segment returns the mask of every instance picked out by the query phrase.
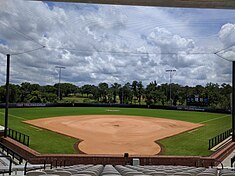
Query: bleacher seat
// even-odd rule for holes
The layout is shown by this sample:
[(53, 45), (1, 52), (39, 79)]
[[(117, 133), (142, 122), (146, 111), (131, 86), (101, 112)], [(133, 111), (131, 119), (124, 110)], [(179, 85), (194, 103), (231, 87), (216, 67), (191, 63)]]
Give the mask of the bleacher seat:
[[(169, 166), (159, 165), (143, 166), (139, 165), (135, 166), (129, 165), (118, 165), (114, 166), (109, 164), (110, 165), (94, 165), (90, 164), (86, 165), (82, 164), (55, 168), (49, 169), (47, 168), (44, 170), (41, 165), (32, 165), (28, 164), (29, 169), (36, 169), (36, 171), (27, 171), (26, 176), (40, 176), (44, 175), (47, 176), (53, 175), (54, 176), (235, 176), (235, 171), (231, 169), (225, 168), (227, 169), (218, 168), (220, 169), (214, 168), (192, 167), (184, 166)], [(23, 165), (15, 165), (12, 169), (12, 176), (21, 175), (13, 171), (23, 171), (24, 168)], [(7, 171), (8, 167), (3, 167), (2, 169)], [(1, 171), (1, 166), (0, 169)]]

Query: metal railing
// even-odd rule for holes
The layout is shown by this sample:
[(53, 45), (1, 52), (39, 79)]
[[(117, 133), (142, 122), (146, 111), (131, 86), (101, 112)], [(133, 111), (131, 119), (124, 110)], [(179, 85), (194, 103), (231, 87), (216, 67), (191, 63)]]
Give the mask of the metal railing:
[(233, 164), (235, 161), (235, 154), (231, 159), (231, 168), (233, 168)]
[(2, 150), (1, 151), (2, 153), (6, 152), (6, 155), (9, 156), (10, 155), (14, 161), (14, 159), (15, 159), (19, 160), (18, 161), (20, 165), (23, 161), (24, 159), (24, 157), (19, 154), (2, 143), (0, 143), (0, 147)]
[[(31, 167), (28, 168), (27, 166), (29, 163), (28, 159), (25, 163), (24, 168), (24, 175), (27, 175), (27, 172), (30, 171), (40, 169), (44, 169), (45, 170), (47, 165), (46, 162), (47, 161), (44, 161), (44, 165), (41, 167), (37, 166), (39, 167), (33, 167), (29, 168)], [(50, 165), (50, 169), (52, 169), (52, 165)]]
[(212, 149), (214, 147), (226, 139), (231, 136), (232, 130), (233, 129), (228, 129), (230, 130), (225, 131), (222, 133), (210, 139), (209, 140), (209, 145), (208, 150)]
[(7, 136), (23, 144), (27, 146), (29, 146), (29, 136), (27, 135), (12, 129), (8, 128), (7, 132)]
[(7, 174), (11, 175), (12, 169), (12, 161), (11, 157), (7, 156), (2, 156), (4, 155), (0, 156), (0, 158), (7, 158), (9, 161), (9, 169), (7, 170), (4, 169), (0, 171), (0, 174), (3, 174), (4, 176), (4, 173), (9, 173)]

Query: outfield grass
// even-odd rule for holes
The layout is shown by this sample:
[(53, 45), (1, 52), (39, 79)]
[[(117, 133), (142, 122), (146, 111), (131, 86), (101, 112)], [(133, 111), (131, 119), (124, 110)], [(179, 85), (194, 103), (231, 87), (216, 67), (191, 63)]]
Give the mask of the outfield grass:
[[(231, 128), (231, 115), (199, 112), (176, 111), (168, 110), (139, 109), (125, 108), (19, 108), (17, 109), (9, 109), (9, 127), (16, 130), (29, 135), (30, 137), (30, 147), (42, 153), (76, 153), (72, 145), (77, 142), (77, 139), (71, 138), (46, 130), (37, 128), (23, 123), (24, 120), (28, 120), (58, 116), (75, 115), (98, 114), (102, 114), (131, 115), (155, 117), (173, 119), (204, 124), (204, 126), (192, 131), (184, 133), (159, 141), (164, 147), (164, 151), (163, 155), (188, 155), (193, 156), (197, 155), (202, 156), (207, 156), (212, 153), (208, 150), (208, 139), (230, 128)], [(2, 116), (0, 120), (0, 124), (4, 125), (4, 109), (0, 109)], [(107, 109), (112, 109), (119, 110), (121, 111), (107, 111)]]

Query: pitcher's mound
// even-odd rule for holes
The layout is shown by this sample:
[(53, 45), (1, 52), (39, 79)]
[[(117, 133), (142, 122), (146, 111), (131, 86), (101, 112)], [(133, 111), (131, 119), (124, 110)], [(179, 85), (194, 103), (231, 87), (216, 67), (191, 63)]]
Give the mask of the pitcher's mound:
[(136, 116), (105, 115), (84, 115), (80, 116), (65, 116), (39, 119), (35, 120), (30, 120), (26, 121), (26, 123), (39, 127), (54, 131), (63, 134), (76, 138), (83, 140), (78, 146), (81, 151), (88, 154), (125, 154), (123, 153), (146, 155), (153, 155), (158, 154), (161, 150), (160, 146), (154, 142), (155, 141), (187, 131), (202, 126), (201, 124), (196, 124), (188, 122), (167, 119)]

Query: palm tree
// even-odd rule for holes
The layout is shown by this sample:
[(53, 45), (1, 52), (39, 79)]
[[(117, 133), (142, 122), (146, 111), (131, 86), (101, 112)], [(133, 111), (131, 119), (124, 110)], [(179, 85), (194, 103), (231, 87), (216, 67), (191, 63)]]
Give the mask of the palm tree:
[(116, 103), (116, 98), (119, 93), (119, 90), (121, 86), (121, 84), (115, 83), (111, 85), (111, 91), (113, 95), (113, 103)]
[(143, 97), (144, 91), (144, 87), (141, 81), (140, 80), (137, 84), (137, 94), (139, 105), (141, 101), (141, 99), (142, 95)]
[(108, 87), (108, 84), (106, 83), (99, 83), (98, 87), (99, 89), (99, 94), (101, 98), (104, 103), (107, 103)]
[(138, 96), (137, 86), (138, 82), (137, 81), (133, 81), (131, 87), (133, 94), (134, 98), (134, 102), (136, 105), (136, 99)]

